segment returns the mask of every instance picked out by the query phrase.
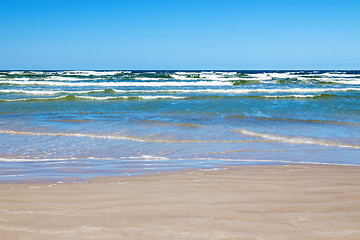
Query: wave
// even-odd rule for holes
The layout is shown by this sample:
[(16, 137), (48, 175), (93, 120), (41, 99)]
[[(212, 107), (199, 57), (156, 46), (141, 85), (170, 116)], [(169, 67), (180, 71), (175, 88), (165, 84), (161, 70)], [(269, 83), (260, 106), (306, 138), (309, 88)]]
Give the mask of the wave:
[(4, 90), (0, 90), (0, 93), (7, 94), (21, 94), (38, 95), (53, 95), (57, 94), (62, 93), (62, 91), (58, 91), (44, 90), (25, 90), (11, 89), (8, 89)]
[(110, 76), (122, 74), (128, 74), (132, 72), (130, 71), (88, 71), (78, 70), (76, 71), (4, 71), (0, 72), (0, 73), (8, 75), (28, 76), (31, 75), (42, 76), (40, 75), (47, 76), (59, 76), (57, 75), (78, 76)]
[(333, 94), (321, 94), (311, 95), (307, 94), (303, 95), (298, 94), (294, 95), (295, 94), (292, 94), (288, 95), (229, 95), (207, 95), (186, 97), (189, 99), (221, 99), (219, 98), (228, 99), (244, 99), (248, 98), (253, 99), (325, 99), (341, 97), (350, 98), (360, 98), (357, 96), (344, 96)]
[(352, 80), (354, 79), (326, 79), (325, 81), (324, 79), (324, 83), (341, 84), (358, 85), (360, 84), (360, 79)]
[(275, 121), (294, 122), (313, 123), (325, 124), (342, 125), (356, 126), (360, 126), (360, 123), (358, 122), (347, 122), (332, 120), (325, 120), (305, 119), (301, 119), (287, 118), (267, 117), (254, 116), (240, 115), (229, 115), (225, 118), (236, 119), (247, 119), (245, 118), (251, 119), (251, 118), (260, 120), (265, 121)]
[(136, 76), (137, 77), (173, 78), (178, 79), (193, 78), (216, 79), (221, 79), (243, 77), (257, 78), (262, 80), (283, 79), (300, 77), (309, 78), (327, 78), (331, 79), (342, 78), (357, 78), (360, 76), (359, 71), (292, 71), (165, 71), (167, 70), (160, 71), (156, 70), (150, 71), (134, 71), (112, 70), (108, 71), (100, 70), (74, 70), (70, 71), (0, 71), (0, 75), (13, 76), (50, 76), (85, 77), (112, 77), (116, 76), (132, 77)]
[(20, 135), (41, 136), (73, 137), (83, 137), (99, 139), (106, 139), (123, 140), (139, 142), (171, 143), (248, 143), (271, 142), (279, 142), (295, 144), (310, 144), (331, 147), (349, 148), (356, 149), (360, 149), (360, 145), (343, 143), (328, 141), (326, 140), (307, 137), (303, 137), (285, 136), (283, 135), (266, 133), (251, 131), (243, 129), (235, 130), (235, 131), (247, 136), (256, 137), (262, 138), (264, 140), (185, 140), (178, 140), (158, 139), (142, 137), (127, 136), (115, 135), (103, 135), (87, 133), (67, 133), (45, 132), (14, 131), (10, 130), (0, 130), (0, 134)]
[(338, 95), (330, 94), (319, 94), (315, 95), (272, 95), (258, 96), (256, 97), (267, 98), (299, 98), (329, 98), (338, 97)]
[(354, 78), (359, 77), (359, 74), (353, 74), (338, 72), (328, 72), (326, 73), (320, 74), (327, 77), (336, 78)]
[[(160, 156), (142, 155), (143, 156), (138, 156), (134, 157), (130, 156), (128, 157), (108, 158), (105, 157), (103, 158), (87, 157), (89, 158), (73, 158), (75, 157), (67, 158), (1, 158), (0, 156), (0, 161), (13, 162), (61, 162), (75, 161), (79, 160), (83, 162), (84, 161), (94, 161), (98, 160), (103, 161), (111, 161), (119, 159), (124, 159), (128, 162), (132, 161), (141, 162), (162, 161), (166, 161), (171, 159), (164, 157)], [(49, 164), (54, 164), (52, 163), (46, 163)], [(156, 163), (157, 165), (160, 163)]]
[(58, 73), (60, 74), (67, 75), (84, 76), (110, 76), (122, 74), (127, 74), (132, 72), (130, 71), (62, 71)]
[(32, 98), (10, 99), (0, 99), (0, 102), (28, 102), (51, 101), (68, 101), (87, 100), (92, 101), (90, 100), (97, 101), (106, 100), (110, 101), (133, 100), (147, 100), (168, 99), (172, 100), (181, 99), (196, 100), (203, 99), (201, 100), (208, 99), (239, 99), (243, 98), (266, 99), (276, 98), (285, 99), (322, 99), (333, 98), (338, 97), (338, 95), (324, 94), (320, 94), (318, 95), (280, 95), (268, 96), (270, 95), (262, 96), (210, 96), (183, 96), (161, 95), (153, 95), (155, 96), (150, 95), (130, 96), (106, 96), (102, 97), (96, 96), (90, 96), (68, 95), (63, 95), (58, 97), (48, 98), (42, 97)]
[(0, 95), (1, 93), (6, 94), (17, 94), (36, 95), (48, 95), (67, 94), (83, 94), (102, 93), (121, 93), (132, 92), (130, 91), (122, 90), (104, 89), (96, 90), (80, 91), (76, 91), (56, 90), (27, 90), (11, 89), (8, 89), (4, 90), (0, 90)]
[[(108, 89), (96, 89), (84, 91), (77, 91), (55, 90), (34, 90), (4, 89), (0, 90), (0, 94), (18, 94), (41, 95), (71, 94), (81, 94), (104, 93), (200, 93), (223, 94), (239, 94), (262, 93), (267, 93), (271, 94), (278, 93), (301, 93), (305, 94), (310, 93), (342, 92), (355, 91), (360, 91), (360, 88), (283, 88), (277, 89), (255, 88), (233, 88), (231, 89), (174, 89), (142, 90), (130, 90)], [(294, 97), (315, 97), (319, 95), (291, 95)], [(275, 97), (270, 95), (267, 97)]]
[(123, 140), (139, 142), (145, 142), (168, 143), (247, 143), (266, 142), (270, 142), (266, 140), (208, 140), (174, 140), (162, 139), (146, 138), (130, 136), (112, 135), (104, 135), (85, 133), (66, 133), (44, 132), (36, 132), (20, 131), (4, 130), (0, 130), (0, 134), (20, 135), (39, 136), (46, 136), (69, 137), (83, 137), (99, 139), (106, 139)]
[(307, 137), (300, 137), (286, 136), (275, 134), (264, 133), (251, 131), (242, 129), (238, 130), (234, 130), (237, 132), (240, 132), (241, 134), (253, 137), (257, 137), (262, 138), (267, 140), (271, 140), (275, 141), (280, 142), (295, 144), (311, 144), (325, 146), (334, 147), (349, 148), (356, 149), (360, 149), (360, 145), (341, 143), (318, 139)]
[(93, 101), (100, 100), (146, 100), (167, 99), (184, 99), (188, 97), (176, 96), (165, 96), (167, 95), (159, 96), (119, 96), (109, 97), (111, 96), (104, 97), (86, 96), (66, 95), (67, 96), (62, 96), (51, 98), (34, 98), (12, 99), (0, 99), (0, 102), (22, 102), (26, 101), (30, 102), (43, 101), (66, 101), (87, 100), (95, 100)]
[(26, 81), (4, 80), (0, 80), (0, 84), (15, 85), (32, 85), (55, 86), (59, 86), (82, 87), (100, 86), (111, 87), (156, 87), (179, 86), (231, 86), (232, 84), (231, 82), (213, 81), (188, 81), (184, 82), (178, 81), (166, 81), (162, 82), (158, 81), (148, 82), (125, 82), (121, 81), (117, 82), (64, 82), (42, 81)]
[[(74, 81), (83, 81), (84, 79), (85, 78), (81, 78), (73, 76), (69, 77), (71, 76), (47, 76), (42, 78), (45, 80), (60, 81), (65, 81), (69, 82)], [(92, 78), (92, 80), (98, 80), (93, 78)]]
[[(248, 95), (229, 96), (223, 95), (219, 95), (185, 96), (163, 95), (140, 95), (132, 96), (134, 95), (126, 96), (97, 96), (75, 95), (71, 94), (69, 95), (63, 95), (56, 97), (41, 97), (27, 98), (5, 99), (0, 99), (0, 102), (26, 102), (49, 101), (66, 101), (89, 100), (99, 101), (104, 100), (112, 101), (131, 100), (144, 100), (171, 99), (175, 100), (176, 99), (201, 100), (210, 99), (242, 99), (246, 98), (257, 99), (326, 99), (339, 97), (354, 98), (360, 98), (357, 96), (344, 96), (332, 94), (305, 95)], [(84, 92), (87, 93), (94, 93), (92, 92)]]
[[(320, 85), (360, 85), (360, 78), (312, 78), (307, 76), (287, 78), (281, 78), (267, 77), (268, 78), (244, 76), (240, 77), (205, 76), (207, 77), (185, 76), (170, 75), (167, 77), (158, 77), (114, 76), (89, 77), (81, 76), (38, 76), (34, 78), (22, 77), (0, 76), (0, 84), (9, 85), (34, 85), (57, 86), (125, 86), (132, 85), (139, 86), (144, 83), (147, 86), (156, 83), (160, 83), (153, 86), (199, 86), (197, 85), (200, 81), (208, 83), (207, 85), (215, 86), (232, 85), (236, 86), (247, 85), (272, 84), (278, 84), (282, 85), (291, 84)], [(125, 82), (125, 80), (135, 80), (135, 82)], [(118, 82), (112, 82), (110, 81), (118, 80)], [(218, 82), (215, 85), (214, 82)]]
[[(176, 161), (199, 161), (203, 162), (206, 161), (210, 161), (242, 163), (283, 164), (309, 165), (314, 165), (337, 166), (352, 166), (356, 167), (360, 165), (356, 164), (336, 163), (305, 161), (278, 160), (270, 159), (243, 159), (235, 158), (237, 159), (225, 158), (177, 158)], [(113, 161), (118, 159), (110, 158), (96, 158), (90, 157), (88, 158), (0, 158), (0, 161), (7, 162), (43, 162), (43, 164), (59, 164), (64, 163), (70, 161), (75, 161), (90, 162), (98, 160), (103, 161)], [(152, 156), (142, 155), (144, 156), (128, 157), (119, 157), (119, 159), (123, 159), (129, 162), (133, 161), (138, 162), (148, 162), (150, 163), (154, 161), (156, 165), (161, 165), (156, 161), (161, 161), (162, 161), (165, 166), (175, 164), (171, 162), (168, 163), (166, 162), (173, 159), (157, 156)], [(200, 169), (202, 171), (210, 171), (215, 170), (228, 169), (223, 167), (214, 167), (210, 168), (206, 168)]]
[(159, 99), (184, 99), (188, 97), (176, 96), (169, 96), (163, 95), (165, 96), (129, 96), (111, 97), (101, 97), (83, 96), (75, 96), (75, 98), (91, 100), (115, 100), (132, 99), (142, 99), (146, 100)]
[[(182, 92), (187, 93), (185, 92), (204, 93), (226, 93), (233, 94), (240, 93), (238, 94), (257, 93), (313, 93), (334, 92), (339, 92), (356, 91), (360, 91), (360, 88), (282, 88), (278, 89), (258, 88), (241, 88), (237, 89), (236, 88), (232, 89), (208, 89), (186, 90), (179, 90)], [(170, 90), (166, 90), (166, 91), (171, 92), (173, 92)], [(174, 93), (174, 91), (178, 91), (177, 90), (173, 90)]]

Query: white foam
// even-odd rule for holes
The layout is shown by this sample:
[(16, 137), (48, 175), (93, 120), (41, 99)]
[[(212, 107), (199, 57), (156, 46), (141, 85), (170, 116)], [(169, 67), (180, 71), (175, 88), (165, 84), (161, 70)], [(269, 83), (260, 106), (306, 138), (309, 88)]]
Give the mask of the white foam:
[(249, 77), (251, 77), (251, 80), (272, 80), (272, 76), (268, 73), (259, 73), (255, 74), (248, 74)]
[(332, 78), (324, 77), (317, 77), (320, 75), (315, 75), (313, 76), (317, 78), (312, 78), (308, 76), (310, 75), (306, 75), (306, 77), (304, 76), (297, 76), (297, 79), (301, 81), (308, 82), (309, 80), (314, 81), (314, 80), (320, 82), (324, 81), (325, 82), (329, 81), (329, 82), (333, 80)]
[(36, 132), (20, 131), (4, 130), (0, 130), (0, 134), (22, 135), (37, 136), (46, 136), (69, 137), (83, 137), (99, 139), (104, 139), (125, 140), (139, 142), (146, 142), (169, 143), (214, 143), (218, 142), (225, 143), (234, 143), (255, 142), (261, 142), (257, 140), (175, 140), (159, 139), (140, 137), (131, 136), (111, 135), (101, 135), (89, 133), (67, 133), (61, 132), (63, 133), (49, 132)]
[(157, 160), (161, 160), (164, 161), (169, 160), (168, 158), (159, 156), (145, 155), (143, 155), (139, 157), (122, 157), (122, 159), (134, 159), (138, 160), (137, 159), (149, 161)]
[[(0, 93), (6, 93), (10, 94), (13, 93), (17, 93), (31, 95), (54, 95), (63, 93), (64, 94), (80, 94), (97, 93), (101, 93), (105, 91), (107, 89), (100, 89), (85, 91), (63, 91), (59, 90), (55, 91), (47, 90), (25, 90), (13, 89), (11, 90), (7, 89), (5, 90), (0, 90)], [(116, 90), (116, 92), (121, 93), (128, 92), (130, 91), (122, 90)]]
[(296, 78), (296, 75), (294, 75), (291, 73), (269, 73), (269, 77), (274, 78), (284, 79), (289, 78)]
[(42, 132), (32, 132), (18, 131), (4, 130), (0, 130), (0, 133), (6, 134), (17, 135), (23, 135), (42, 136), (54, 136), (73, 137), (85, 137), (103, 139), (110, 139), (127, 140), (143, 142), (147, 141), (144, 139), (134, 137), (115, 135), (99, 135), (95, 134), (77, 133), (62, 133)]
[[(260, 163), (269, 163), (292, 164), (298, 164), (305, 165), (309, 164), (314, 165), (319, 165), (342, 166), (360, 166), (355, 164), (337, 163), (333, 163), (306, 161), (277, 160), (265, 159), (243, 159), (235, 158), (237, 159), (221, 158), (189, 158), (191, 159), (183, 158), (176, 158), (177, 161), (212, 161), (235, 162)], [(102, 160), (117, 160), (113, 158), (109, 159), (97, 158), (81, 158), (77, 159), (71, 158), (70, 159), (64, 158), (59, 158), (55, 159), (49, 158), (50, 159), (32, 158), (24, 159), (4, 158), (0, 158), (0, 161), (11, 162), (43, 162), (44, 165), (48, 162), (53, 165), (55, 162), (64, 163), (68, 161), (78, 160), (85, 161), (90, 161), (95, 159)], [(165, 157), (155, 156), (151, 156), (143, 155), (145, 156), (129, 157), (119, 157), (119, 159), (123, 159), (129, 161), (143, 162), (162, 161), (167, 161), (171, 159)], [(156, 163), (156, 165), (162, 165), (167, 166), (172, 163), (168, 163), (162, 164)], [(16, 176), (23, 176), (24, 174), (13, 175)], [(220, 168), (218, 170), (224, 170), (227, 168)], [(63, 183), (62, 181), (57, 183)], [(120, 183), (126, 183), (125, 181)]]
[(0, 80), (0, 84), (26, 85), (35, 85), (58, 86), (71, 86), (75, 87), (92, 86), (119, 87), (121, 86), (148, 87), (154, 87), (175, 86), (231, 86), (233, 82), (213, 81), (203, 81), (181, 82), (174, 82), (170, 81), (158, 82), (63, 82), (41, 81), (24, 81), (4, 80)]
[(19, 75), (24, 74), (24, 71), (12, 71), (7, 74), (11, 75)]
[[(233, 88), (231, 89), (171, 89), (163, 90), (165, 89), (155, 90), (125, 90), (111, 89), (115, 92), (120, 93), (211, 93), (236, 94), (259, 93), (313, 93), (336, 92), (360, 91), (360, 88), (288, 88), (276, 89), (256, 88), (252, 89), (240, 88)], [(20, 93), (42, 95), (63, 93), (78, 94), (83, 94), (93, 92), (102, 92), (107, 89), (97, 90), (79, 91), (56, 91), (24, 90), (0, 90), (1, 93)]]
[(333, 79), (329, 80), (326, 80), (333, 83), (341, 84), (345, 84), (356, 85), (360, 84), (360, 79)]
[(57, 91), (41, 90), (21, 90), (14, 89), (10, 90), (0, 90), (0, 93), (17, 93), (33, 95), (52, 95), (60, 93), (62, 93), (62, 91)]
[[(318, 95), (299, 95), (302, 94), (329, 93), (334, 92), (360, 91), (360, 88), (293, 88), (271, 89), (259, 89), (234, 88), (230, 89), (172, 89), (164, 90), (166, 89), (152, 90), (128, 90), (110, 89), (116, 93), (135, 93), (144, 94), (159, 93), (165, 94), (169, 93), (182, 94), (200, 93), (207, 94), (205, 93), (214, 94), (240, 94), (263, 93), (272, 94), (281, 93), (288, 94), (297, 93), (299, 94), (287, 95), (266, 95), (263, 97), (274, 98), (284, 98), (288, 97), (301, 98), (310, 98), (320, 96)], [(163, 98), (176, 99), (187, 98), (184, 96), (169, 96), (165, 95), (153, 96), (142, 95), (138, 96), (108, 96), (104, 97), (88, 96), (81, 96), (81, 94), (98, 93), (104, 93), (105, 89), (100, 89), (84, 91), (77, 91), (33, 90), (5, 89), (1, 89), (0, 93), (7, 94), (18, 93), (16, 94), (39, 95), (51, 95), (64, 94), (75, 95), (79, 98), (99, 100), (106, 100), (120, 98), (126, 98), (137, 97), (143, 99), (159, 99)], [(2, 99), (2, 101), (24, 101), (30, 99), (24, 98), (22, 99)], [(56, 98), (36, 98), (40, 100), (45, 99), (57, 99), (67, 97), (63, 95)]]
[[(146, 90), (142, 91), (136, 90), (131, 90), (127, 92), (142, 92), (147, 93), (164, 92), (172, 93), (170, 92), (177, 93), (214, 93), (233, 94), (237, 94), (260, 93), (313, 93), (336, 92), (359, 91), (360, 91), (360, 88), (289, 88), (275, 89), (271, 89), (261, 88), (263, 89), (255, 88), (251, 89), (241, 88), (234, 88), (230, 89), (179, 89), (157, 90)], [(114, 90), (115, 92), (118, 90)]]
[(325, 77), (312, 79), (307, 77), (298, 77), (299, 80), (306, 82), (310, 81), (321, 82), (337, 84), (341, 84), (356, 85), (360, 84), (360, 78), (333, 78)]
[[(237, 159), (239, 158), (234, 159), (222, 158), (191, 158), (191, 160), (198, 161), (196, 160), (200, 160), (207, 161), (205, 160), (215, 161), (219, 161), (238, 162), (250, 162), (269, 163), (276, 163), (295, 164), (299, 164), (304, 165), (302, 164), (321, 165), (340, 166), (360, 166), (355, 164), (337, 163), (315, 162), (309, 161), (310, 162), (302, 161), (280, 160), (264, 159)], [(179, 160), (190, 160), (188, 159), (176, 159)]]
[(93, 100), (108, 100), (123, 99), (127, 99), (136, 97), (136, 98), (149, 100), (156, 99), (183, 99), (187, 97), (173, 96), (125, 96), (107, 97), (102, 97), (84, 96), (75, 96), (78, 98)]
[(46, 100), (54, 100), (61, 99), (67, 97), (65, 94), (64, 96), (62, 96), (51, 98), (29, 98), (13, 99), (0, 99), (0, 101), (7, 102), (15, 102), (26, 101), (39, 100), (37, 101)]
[(131, 71), (64, 71), (59, 73), (66, 75), (70, 75), (87, 76), (105, 76), (119, 74), (127, 73), (131, 73)]
[(173, 79), (180, 80), (189, 80), (189, 77), (188, 79), (186, 75), (171, 74), (170, 75)]
[(298, 144), (312, 144), (325, 146), (336, 147), (347, 148), (360, 149), (360, 145), (349, 144), (333, 142), (325, 140), (312, 138), (308, 137), (302, 137), (286, 136), (275, 134), (257, 132), (241, 129), (235, 131), (239, 132), (244, 135), (255, 137), (259, 137), (265, 139), (270, 140), (287, 143)]
[[(147, 100), (166, 99), (184, 99), (188, 97), (172, 96), (167, 96), (163, 95), (165, 96), (119, 96), (111, 97), (109, 96), (105, 97), (85, 96), (76, 96), (74, 97), (79, 99), (94, 100), (108, 100), (127, 99), (135, 98)], [(27, 101), (46, 100), (53, 100), (64, 99), (70, 95), (65, 95), (61, 96), (52, 98), (40, 98), (42, 97), (35, 98), (31, 98), (11, 99), (0, 99), (0, 101), (7, 102), (12, 102)]]
[[(11, 78), (11, 80), (10, 80), (7, 78), (1, 78), (0, 76), (0, 79), (4, 81), (5, 84), (7, 81), (27, 81), (31, 80), (31, 78), (25, 77), (21, 77)], [(1, 81), (0, 81), (1, 84), (3, 82)]]
[(351, 74), (343, 73), (337, 72), (339, 73), (329, 72), (327, 73), (319, 74), (320, 76), (324, 76), (334, 78), (350, 78), (359, 77), (360, 75), (358, 74)]
[(277, 89), (255, 88), (251, 89), (241, 88), (234, 88), (230, 89), (169, 89), (165, 90), (161, 89), (162, 90), (120, 90), (114, 89), (114, 92), (129, 93), (136, 93), (134, 92), (143, 93), (211, 93), (232, 94), (237, 94), (260, 93), (313, 93), (336, 92), (359, 91), (360, 91), (360, 88), (287, 88)]
[[(231, 81), (242, 80), (245, 78), (238, 77), (236, 72), (177, 72), (173, 74), (170, 74), (171, 77), (177, 80), (197, 80), (201, 79), (202, 80), (221, 81)], [(188, 77), (192, 75), (197, 75), (200, 77), (198, 78), (192, 77)]]
[(183, 99), (188, 97), (172, 96), (137, 96), (138, 98), (145, 99)]
[[(11, 162), (39, 162), (56, 161), (67, 161), (74, 160), (74, 158), (69, 159), (65, 158), (52, 158), (48, 159), (36, 158), (0, 158), (0, 161)], [(85, 159), (80, 159), (83, 160)]]
[(261, 97), (272, 98), (312, 98), (316, 97), (321, 96), (321, 94), (313, 95), (305, 95), (294, 94), (290, 95), (265, 95)]
[(173, 74), (178, 75), (186, 75), (184, 76), (189, 75), (196, 75), (202, 73), (200, 72), (176, 72)]
[(44, 78), (44, 80), (59, 81), (69, 81), (67, 82), (76, 81), (81, 81), (88, 80), (92, 81), (102, 79), (104, 78), (79, 78), (74, 76), (74, 77), (55, 76), (48, 76)]
[(132, 79), (135, 79), (133, 80), (146, 81), (157, 81), (166, 79), (168, 78), (162, 78), (148, 77), (136, 77)]

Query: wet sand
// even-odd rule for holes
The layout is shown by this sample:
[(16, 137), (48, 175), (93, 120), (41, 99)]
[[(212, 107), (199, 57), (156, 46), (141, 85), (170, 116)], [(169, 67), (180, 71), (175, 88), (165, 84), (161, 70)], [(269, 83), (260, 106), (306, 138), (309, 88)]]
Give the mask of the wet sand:
[(137, 239), (278, 239), (360, 239), (360, 167), (307, 165), (282, 165), (278, 166), (246, 166), (214, 171), (196, 170), (125, 178), (121, 177), (109, 177), (89, 179), (90, 183), (56, 184), (46, 183), (0, 184), (0, 235), (2, 240), (31, 239)]

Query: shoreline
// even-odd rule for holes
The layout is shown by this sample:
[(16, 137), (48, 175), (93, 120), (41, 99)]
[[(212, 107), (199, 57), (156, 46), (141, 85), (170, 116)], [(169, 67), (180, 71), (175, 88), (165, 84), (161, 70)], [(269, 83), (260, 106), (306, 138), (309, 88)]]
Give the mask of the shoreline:
[(102, 239), (277, 239), (360, 239), (360, 167), (349, 166), (307, 165), (258, 165), (230, 167), (223, 170), (193, 170), (151, 174), (129, 177), (98, 177), (89, 179), (89, 183), (73, 183), (51, 184), (46, 183), (0, 184), (0, 234), (4, 240), (29, 238), (34, 239), (79, 239), (83, 238)]
[(244, 160), (244, 162), (261, 162), (258, 164), (249, 164), (241, 165), (243, 164), (233, 165), (221, 165), (210, 167), (201, 168), (201, 167), (194, 168), (194, 167), (180, 169), (170, 170), (164, 170), (157, 172), (140, 173), (131, 175), (123, 175), (121, 174), (117, 175), (113, 173), (106, 175), (107, 174), (91, 177), (82, 177), (81, 174), (73, 176), (69, 176), (61, 178), (57, 175), (56, 177), (32, 177), (17, 179), (10, 180), (6, 180), (2, 179), (0, 174), (0, 186), (4, 184), (6, 185), (17, 184), (64, 184), (62, 183), (71, 184), (83, 184), (92, 183), (94, 179), (98, 179), (135, 178), (143, 176), (155, 176), (167, 174), (176, 173), (198, 171), (209, 171), (222, 170), (222, 171), (233, 168), (251, 167), (272, 166), (308, 166), (349, 167), (360, 168), (360, 165), (351, 164), (333, 163), (311, 162), (294, 162), (282, 160)]

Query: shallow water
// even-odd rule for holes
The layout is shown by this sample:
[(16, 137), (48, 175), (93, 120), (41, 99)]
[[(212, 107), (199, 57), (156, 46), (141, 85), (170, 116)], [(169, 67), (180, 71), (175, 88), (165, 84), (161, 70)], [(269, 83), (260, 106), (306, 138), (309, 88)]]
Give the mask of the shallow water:
[(0, 176), (3, 181), (16, 181), (28, 178), (79, 179), (102, 175), (129, 175), (194, 168), (215, 168), (219, 166), (246, 164), (314, 163), (360, 165), (360, 71), (239, 71), (235, 72), (219, 71), (203, 71), (187, 72), (165, 71), (4, 71), (0, 74)]

